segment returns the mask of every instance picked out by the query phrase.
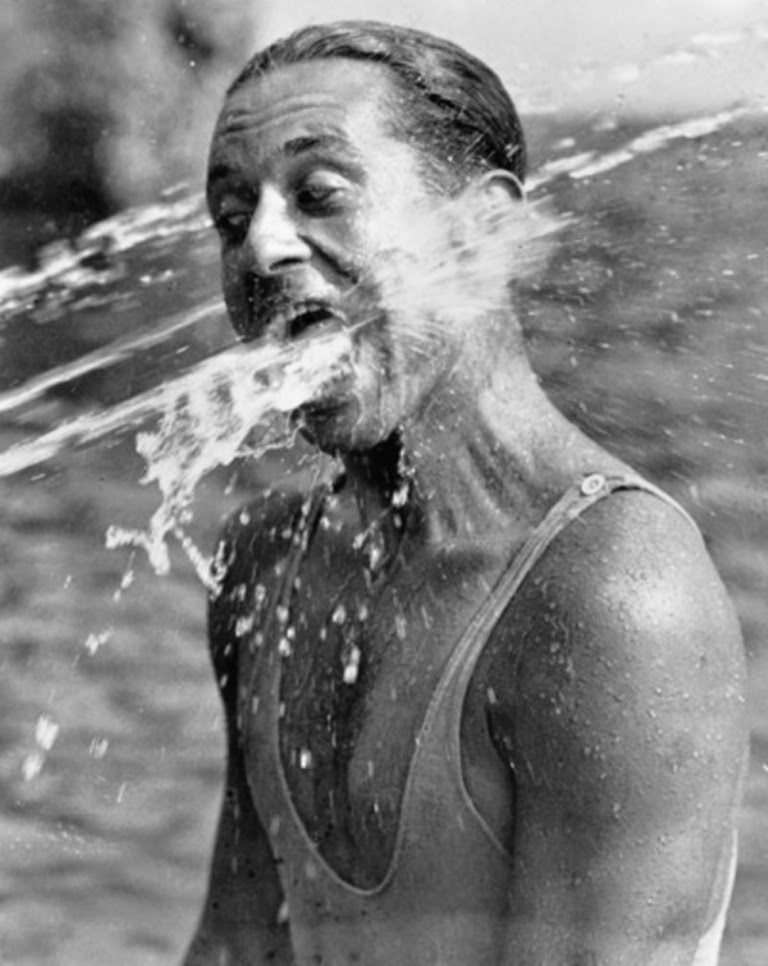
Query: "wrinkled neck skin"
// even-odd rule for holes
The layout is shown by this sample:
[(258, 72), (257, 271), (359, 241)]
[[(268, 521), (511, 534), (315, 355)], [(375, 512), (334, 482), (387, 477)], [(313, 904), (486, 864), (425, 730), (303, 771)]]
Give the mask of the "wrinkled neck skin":
[[(520, 345), (515, 320), (506, 329), (502, 324), (479, 327), (460, 349), (453, 367), (439, 379), (418, 410), (407, 419), (392, 438), (374, 450), (344, 456), (348, 479), (354, 488), (364, 526), (380, 516), (404, 480), (409, 482), (407, 513), (417, 510), (421, 539), (436, 550), (446, 551), (476, 548), (501, 556), (534, 525), (581, 472), (620, 466), (563, 417), (543, 392)], [(488, 333), (484, 342), (477, 337), (478, 332)]]

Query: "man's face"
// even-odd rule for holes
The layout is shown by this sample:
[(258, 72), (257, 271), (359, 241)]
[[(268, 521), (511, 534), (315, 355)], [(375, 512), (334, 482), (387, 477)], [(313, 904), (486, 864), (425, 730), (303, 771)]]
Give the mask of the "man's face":
[(226, 101), (213, 138), (208, 179), (208, 202), (221, 242), (224, 298), (235, 329), (245, 340), (268, 335), (287, 342), (322, 326), (346, 326), (353, 329), (354, 353), (351, 376), (328, 387), (300, 412), (308, 432), (323, 448), (347, 450), (366, 448), (386, 437), (427, 395), (441, 366), (434, 321), (427, 332), (417, 315), (391, 311), (391, 301), (382, 296), (382, 277), (396, 287), (398, 275), (418, 272), (419, 258), (445, 228), (436, 215), (435, 199), (420, 176), (417, 152), (388, 133), (385, 97), (390, 82), (384, 67), (340, 59), (326, 59), (279, 68), (239, 88)]

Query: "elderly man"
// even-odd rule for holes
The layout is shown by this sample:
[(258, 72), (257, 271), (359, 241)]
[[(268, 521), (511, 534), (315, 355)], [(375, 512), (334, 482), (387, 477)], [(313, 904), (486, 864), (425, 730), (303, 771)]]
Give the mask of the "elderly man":
[(340, 476), (309, 494), (280, 493), (244, 509), (228, 527), (219, 549), (222, 589), (210, 601), (210, 642), (228, 722), (228, 772), (207, 900), (186, 964), (362, 964), (366, 966), (662, 966), (715, 964), (736, 861), (735, 819), (745, 748), (742, 650), (737, 622), (695, 525), (673, 501), (585, 437), (545, 398), (525, 357), (509, 281), (497, 269), (520, 256), (506, 228), (523, 220), (524, 142), (517, 115), (497, 76), (463, 49), (416, 31), (363, 21), (307, 28), (255, 55), (231, 87), (215, 130), (209, 165), (208, 203), (221, 240), (225, 302), (242, 338), (305, 339), (334, 328), (350, 333), (350, 363), (294, 414), (305, 435), (344, 463)]

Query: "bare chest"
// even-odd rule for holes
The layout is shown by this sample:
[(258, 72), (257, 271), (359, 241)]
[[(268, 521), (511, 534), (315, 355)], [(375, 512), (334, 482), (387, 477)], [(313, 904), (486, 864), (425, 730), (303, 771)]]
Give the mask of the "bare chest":
[(453, 560), (418, 557), (401, 561), (381, 579), (372, 581), (360, 558), (344, 545), (324, 543), (307, 556), (266, 647), (277, 648), (280, 660), (271, 663), (278, 678), (279, 712), (276, 727), (279, 762), (291, 800), (306, 833), (332, 868), (346, 879), (364, 887), (374, 885), (385, 877), (394, 850), (404, 793), (418, 735), (448, 659), (462, 633), (489, 590), (493, 574), (477, 559)]

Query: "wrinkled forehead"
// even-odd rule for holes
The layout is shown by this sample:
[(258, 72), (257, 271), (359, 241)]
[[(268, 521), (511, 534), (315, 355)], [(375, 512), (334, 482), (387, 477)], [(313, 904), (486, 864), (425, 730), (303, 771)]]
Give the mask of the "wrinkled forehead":
[(382, 65), (339, 58), (329, 58), (277, 67), (263, 75), (246, 81), (227, 96), (215, 127), (211, 151), (213, 161), (218, 150), (245, 137), (273, 145), (299, 136), (328, 135), (363, 141), (380, 137), (387, 132), (388, 105), (392, 90), (388, 69)]

